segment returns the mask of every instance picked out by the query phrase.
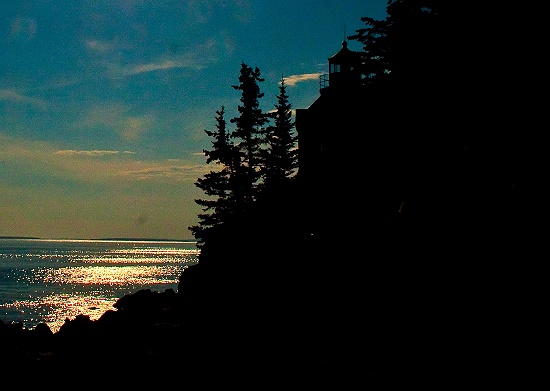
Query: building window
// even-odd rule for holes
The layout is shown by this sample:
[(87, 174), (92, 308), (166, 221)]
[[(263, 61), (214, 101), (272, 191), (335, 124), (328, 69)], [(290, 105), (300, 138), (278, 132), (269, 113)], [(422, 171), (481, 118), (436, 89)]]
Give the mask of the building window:
[(331, 67), (330, 72), (332, 73), (336, 73), (340, 72), (340, 64), (331, 64), (330, 67)]

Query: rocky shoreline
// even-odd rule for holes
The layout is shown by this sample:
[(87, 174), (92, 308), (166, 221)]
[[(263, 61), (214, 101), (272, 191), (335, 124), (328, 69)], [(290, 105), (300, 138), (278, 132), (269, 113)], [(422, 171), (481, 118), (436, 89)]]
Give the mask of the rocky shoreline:
[[(239, 252), (234, 246), (243, 246), (234, 236), (226, 235), (224, 239), (202, 249), (199, 263), (187, 269), (180, 278), (177, 292), (171, 289), (161, 292), (142, 290), (121, 298), (96, 321), (83, 314), (67, 321), (54, 334), (45, 323), (26, 330), (21, 323), (0, 322), (0, 365), (6, 371), (24, 369), (49, 375), (63, 369), (63, 373), (81, 373), (82, 368), (110, 368), (115, 371), (140, 369), (134, 375), (149, 378), (168, 371), (175, 375), (197, 378), (209, 373), (223, 373), (237, 379), (256, 377), (278, 381), (290, 378), (307, 382), (326, 382), (331, 378), (340, 383), (351, 377), (359, 377), (369, 382), (376, 382), (388, 375), (388, 357), (383, 357), (380, 347), (388, 342), (376, 335), (373, 326), (365, 328), (374, 313), (365, 317), (363, 306), (352, 309), (363, 297), (352, 298), (353, 290), (361, 287), (351, 280), (344, 282), (342, 275), (350, 270), (323, 267), (322, 259), (331, 259), (331, 254), (320, 256), (319, 251), (326, 252), (322, 247), (297, 240), (294, 248), (275, 246), (272, 238), (259, 231), (250, 235), (247, 250)], [(228, 259), (228, 254), (239, 254), (239, 259)], [(314, 260), (318, 263), (316, 267), (311, 267)]]
[[(296, 250), (290, 260), (304, 260), (286, 268), (273, 268), (274, 263), (286, 249), (275, 249), (257, 263), (257, 253), (267, 245), (257, 237), (239, 263), (223, 262), (223, 252), (231, 253), (229, 237), (223, 245), (205, 249), (202, 260), (182, 274), (177, 292), (171, 289), (161, 292), (142, 290), (121, 298), (96, 321), (83, 314), (69, 320), (54, 334), (45, 323), (29, 330), (20, 323), (0, 322), (0, 367), (6, 373), (23, 370), (39, 382), (45, 376), (73, 377), (78, 380), (106, 371), (137, 382), (162, 378), (165, 385), (193, 382), (261, 380), (263, 385), (289, 381), (322, 386), (332, 385), (342, 387), (345, 383), (389, 387), (393, 384), (422, 384), (442, 379), (457, 384), (476, 376), (490, 373), (505, 360), (510, 360), (518, 349), (513, 334), (507, 334), (515, 322), (503, 323), (504, 315), (516, 311), (517, 304), (503, 278), (498, 278), (492, 265), (471, 264), (461, 259), (462, 270), (448, 257), (446, 265), (388, 261), (377, 266), (356, 262), (343, 265), (311, 268), (307, 260), (355, 259), (352, 252), (326, 253), (327, 249), (317, 245)], [(389, 254), (387, 259), (396, 259), (395, 254)], [(497, 291), (499, 300), (492, 300)]]
[[(184, 302), (176, 291), (169, 289), (163, 292), (144, 290), (123, 297), (115, 303), (116, 310), (107, 311), (98, 320), (90, 320), (89, 316), (81, 315), (67, 321), (55, 334), (43, 323), (32, 329), (25, 329), (21, 323), (0, 322), (1, 368), (5, 371), (24, 371), (35, 376), (50, 376), (63, 370), (62, 378), (80, 378), (84, 369), (95, 373), (100, 368), (110, 368), (116, 372), (130, 370), (134, 380), (149, 380), (164, 372), (163, 384), (176, 384), (199, 380), (208, 382), (215, 380), (211, 376), (223, 374), (234, 379), (262, 378), (272, 384), (286, 380), (305, 381), (310, 384), (332, 380), (342, 384), (354, 377), (359, 377), (372, 384), (380, 382), (385, 376), (381, 368), (365, 366), (364, 357), (349, 356), (349, 347), (330, 346), (329, 337), (316, 343), (305, 338), (300, 325), (292, 325), (295, 335), (289, 335), (289, 331), (270, 325), (261, 330), (240, 329), (243, 325), (218, 325), (206, 328), (203, 322), (185, 318), (183, 308)], [(348, 373), (350, 378), (337, 379), (342, 373)], [(177, 377), (178, 371), (182, 372), (183, 380)]]

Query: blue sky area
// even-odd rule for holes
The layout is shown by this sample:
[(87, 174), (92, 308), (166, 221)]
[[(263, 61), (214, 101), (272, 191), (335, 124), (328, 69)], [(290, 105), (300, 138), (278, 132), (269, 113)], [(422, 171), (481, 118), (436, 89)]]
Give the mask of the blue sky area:
[[(46, 238), (140, 237), (182, 239), (193, 238), (187, 228), (196, 223), (200, 209), (193, 200), (205, 196), (193, 183), (210, 169), (201, 151), (212, 146), (203, 129), (215, 130), (215, 111), (225, 105), (227, 119), (235, 117), (240, 95), (231, 86), (237, 84), (241, 61), (259, 69), (265, 81), (259, 85), (265, 96), (261, 102), (266, 112), (275, 106), (280, 77), (285, 76), (292, 108), (308, 108), (319, 95), (318, 75), (327, 72), (329, 57), (340, 49), (343, 38), (366, 26), (359, 20), (363, 15), (384, 20), (387, 0), (313, 0), (309, 1), (195, 0), (12, 0), (1, 2), (0, 11), (0, 235), (36, 236)], [(361, 50), (360, 43), (349, 41), (350, 50)]]

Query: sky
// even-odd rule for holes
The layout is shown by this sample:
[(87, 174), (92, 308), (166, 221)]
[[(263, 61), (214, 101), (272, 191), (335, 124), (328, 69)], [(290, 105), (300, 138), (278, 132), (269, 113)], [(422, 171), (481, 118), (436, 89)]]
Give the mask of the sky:
[[(339, 50), (344, 37), (363, 27), (362, 15), (385, 20), (387, 0), (17, 0), (9, 0), (0, 4), (0, 236), (29, 236), (45, 238), (88, 239), (115, 237), (163, 239), (194, 239), (187, 227), (197, 224), (201, 209), (193, 200), (206, 197), (193, 183), (214, 167), (207, 165), (202, 150), (211, 148), (211, 140), (203, 130), (215, 130), (215, 112), (225, 105), (228, 128), (232, 129), (229, 119), (236, 116), (240, 95), (232, 86), (237, 84), (241, 63), (259, 69), (265, 81), (260, 84), (262, 110), (269, 111), (275, 107), (280, 78), (284, 76), (292, 109), (309, 107), (319, 95), (319, 75), (328, 72), (328, 58)], [(363, 48), (357, 41), (348, 41), (349, 49), (359, 51)]]

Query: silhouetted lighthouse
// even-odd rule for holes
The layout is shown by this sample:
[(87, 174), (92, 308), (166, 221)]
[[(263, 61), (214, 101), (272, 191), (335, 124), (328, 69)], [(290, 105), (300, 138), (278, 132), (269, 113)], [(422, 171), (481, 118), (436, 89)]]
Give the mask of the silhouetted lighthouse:
[(308, 109), (296, 109), (296, 128), (298, 136), (299, 158), (299, 175), (308, 185), (312, 185), (320, 171), (324, 169), (324, 162), (329, 155), (338, 152), (333, 150), (338, 143), (337, 137), (346, 138), (343, 132), (350, 120), (355, 120), (357, 113), (356, 108), (360, 98), (362, 88), (360, 67), (361, 63), (361, 53), (350, 50), (345, 39), (340, 50), (328, 58), (328, 74), (320, 75), (320, 95)]
[(346, 39), (342, 43), (342, 48), (335, 54), (328, 58), (329, 73), (321, 76), (320, 81), (320, 91), (322, 95), (325, 92), (330, 88), (330, 90), (356, 88), (360, 86), (361, 80), (360, 66), (361, 62), (361, 53), (349, 50)]

